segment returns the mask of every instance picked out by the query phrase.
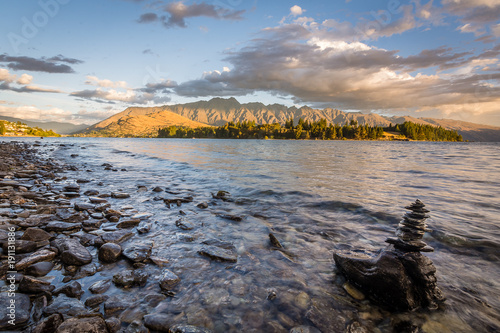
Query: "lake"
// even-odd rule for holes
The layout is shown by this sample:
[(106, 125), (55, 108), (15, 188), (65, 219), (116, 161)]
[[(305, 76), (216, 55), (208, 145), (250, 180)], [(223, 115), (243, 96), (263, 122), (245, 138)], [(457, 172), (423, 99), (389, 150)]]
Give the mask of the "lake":
[[(132, 318), (140, 318), (145, 313), (166, 313), (179, 322), (208, 327), (218, 332), (286, 332), (299, 325), (324, 326), (328, 324), (310, 314), (311, 307), (321, 308), (325, 315), (338, 316), (347, 327), (364, 327), (367, 332), (392, 332), (397, 324), (408, 322), (426, 332), (492, 332), (500, 330), (500, 143), (454, 143), (408, 142), (158, 139), (73, 138), (45, 138), (40, 149), (46, 155), (77, 166), (80, 170), (67, 173), (68, 179), (86, 178), (92, 180), (81, 189), (97, 189), (101, 192), (124, 191), (132, 194), (131, 198), (117, 201), (116, 205), (131, 205), (138, 211), (152, 213), (153, 229), (140, 239), (154, 240), (153, 256), (165, 259), (165, 266), (182, 278), (175, 296), (149, 308), (139, 301), (155, 287), (152, 281), (145, 287), (125, 291), (114, 286), (109, 293), (130, 299), (131, 306), (124, 313)], [(342, 287), (344, 279), (336, 270), (332, 255), (334, 251), (345, 249), (376, 250), (386, 246), (385, 239), (394, 235), (395, 229), (407, 206), (418, 198), (426, 204), (431, 216), (427, 222), (431, 231), (423, 239), (436, 250), (427, 254), (437, 268), (438, 284), (447, 298), (445, 306), (437, 311), (416, 311), (411, 313), (391, 314), (364, 300), (359, 302), (347, 294)], [(217, 263), (197, 254), (202, 241), (215, 238), (233, 243), (238, 253), (237, 264)], [(129, 263), (121, 261), (80, 283), (85, 287), (104, 277), (110, 277)], [(159, 197), (193, 195), (194, 202), (168, 208)], [(181, 216), (180, 210), (195, 227), (188, 231), (180, 230), (175, 223)], [(268, 235), (271, 231), (280, 240), (286, 250), (278, 251), (270, 247)], [(211, 197), (219, 191), (228, 191), (232, 200), (222, 201)], [(103, 163), (109, 163), (119, 171), (104, 170)], [(241, 221), (227, 220), (226, 215), (242, 217)], [(207, 210), (196, 207), (200, 202), (208, 202)], [(151, 192), (156, 185), (168, 192)], [(278, 296), (270, 301), (267, 296), (273, 292)], [(151, 267), (150, 277), (159, 272)]]

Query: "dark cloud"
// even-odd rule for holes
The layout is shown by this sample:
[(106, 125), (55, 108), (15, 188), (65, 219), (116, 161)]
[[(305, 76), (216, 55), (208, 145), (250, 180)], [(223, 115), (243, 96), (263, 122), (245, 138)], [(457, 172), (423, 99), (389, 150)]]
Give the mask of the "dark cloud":
[(159, 19), (158, 15), (154, 13), (144, 13), (146, 14), (142, 14), (138, 20), (139, 23), (150, 23), (158, 21)]
[(139, 93), (131, 89), (124, 91), (109, 90), (101, 88), (95, 89), (89, 89), (80, 91), (72, 92), (70, 96), (86, 99), (101, 103), (113, 104), (116, 103), (121, 102), (129, 104), (138, 104), (142, 105), (152, 103), (158, 104), (163, 103), (170, 101), (170, 97), (166, 96), (157, 96), (157, 95), (145, 92), (146, 93)]
[(148, 93), (152, 93), (151, 94), (160, 92), (163, 93), (167, 93), (171, 92), (171, 89), (177, 87), (177, 83), (174, 81), (168, 80), (157, 83), (148, 83), (145, 88), (142, 88), (138, 90), (144, 92)]
[(142, 14), (138, 20), (139, 23), (146, 23), (161, 22), (165, 28), (179, 27), (183, 28), (187, 28), (186, 19), (196, 17), (207, 17), (219, 20), (230, 20), (234, 21), (243, 19), (242, 14), (246, 11), (242, 10), (233, 10), (210, 4), (204, 2), (187, 5), (181, 1), (168, 3), (161, 8), (160, 11), (168, 14), (164, 15), (159, 15), (156, 13), (151, 12)]
[(25, 56), (9, 56), (6, 54), (2, 54), (0, 57), (0, 62), (7, 63), (7, 67), (14, 70), (23, 70), (40, 72), (53, 73), (75, 73), (74, 69), (65, 63), (74, 64), (79, 64), (83, 62), (83, 61), (76, 59), (66, 58), (60, 55), (47, 59), (43, 57), (39, 59), (34, 58)]

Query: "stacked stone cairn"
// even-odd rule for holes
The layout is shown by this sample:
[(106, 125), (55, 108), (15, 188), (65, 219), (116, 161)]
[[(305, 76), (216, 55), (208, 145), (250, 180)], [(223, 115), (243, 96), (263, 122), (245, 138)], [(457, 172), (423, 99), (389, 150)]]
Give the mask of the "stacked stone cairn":
[(446, 299), (437, 285), (436, 269), (431, 260), (420, 252), (431, 252), (435, 250), (420, 239), (428, 229), (425, 220), (429, 218), (428, 211), (422, 201), (418, 199), (407, 208), (411, 212), (404, 215), (397, 228), (396, 238), (389, 238), (385, 241), (391, 245), (380, 251), (376, 257), (352, 251), (346, 251), (334, 253), (334, 259), (337, 267), (350, 283), (365, 293), (372, 302), (390, 311), (406, 311), (421, 308), (435, 309)]
[(409, 206), (405, 207), (406, 209), (411, 211), (411, 213), (407, 213), (403, 216), (403, 220), (399, 223), (396, 234), (397, 238), (388, 238), (386, 242), (394, 245), (395, 248), (403, 251), (414, 252), (412, 251), (425, 252), (433, 252), (434, 249), (421, 240), (426, 232), (430, 231), (427, 227), (425, 220), (430, 217), (427, 213), (429, 213), (429, 210), (425, 209), (425, 204), (418, 199)]

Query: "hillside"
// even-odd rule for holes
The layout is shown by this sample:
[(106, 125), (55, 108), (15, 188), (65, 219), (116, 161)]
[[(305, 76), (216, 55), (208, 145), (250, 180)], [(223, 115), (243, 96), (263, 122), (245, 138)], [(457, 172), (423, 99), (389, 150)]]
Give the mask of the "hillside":
[(169, 111), (153, 108), (127, 108), (126, 110), (88, 128), (80, 132), (80, 135), (111, 136), (115, 137), (126, 136), (130, 136), (149, 137), (157, 135), (158, 129), (169, 126), (179, 126), (193, 128), (207, 126), (208, 125), (191, 120)]
[(81, 130), (89, 126), (87, 125), (75, 125), (70, 123), (58, 122), (42, 122), (26, 120), (18, 118), (11, 117), (0, 115), (0, 120), (5, 120), (11, 122), (20, 122), (25, 124), (30, 127), (37, 127), (46, 130), (52, 130), (57, 133), (62, 134), (70, 134)]
[[(355, 112), (344, 112), (333, 108), (315, 109), (305, 106), (300, 108), (283, 106), (279, 104), (267, 105), (260, 103), (251, 103), (241, 104), (234, 98), (225, 99), (221, 98), (215, 98), (206, 101), (157, 107), (136, 107), (130, 108), (90, 127), (85, 132), (105, 130), (110, 133), (131, 134), (137, 131), (144, 133), (151, 133), (158, 128), (172, 125), (189, 127), (194, 128), (207, 125), (216, 126), (221, 126), (229, 122), (235, 122), (254, 121), (258, 124), (275, 123), (283, 124), (292, 117), (296, 124), (300, 118), (311, 122), (326, 119), (328, 123), (343, 125), (352, 120), (356, 120), (359, 125), (380, 126), (386, 127), (392, 124), (400, 124), (409, 121), (425, 125), (441, 126), (447, 129), (457, 130), (466, 140), (475, 141), (500, 141), (500, 127), (494, 127), (446, 119), (416, 118), (408, 116), (400, 117), (387, 117), (372, 113), (366, 114)], [(192, 121), (193, 123), (182, 125), (182, 121)], [(144, 117), (148, 117), (148, 121), (144, 125)], [(155, 114), (163, 114), (159, 119)], [(172, 120), (169, 124), (165, 123), (168, 119)], [(181, 117), (174, 119), (174, 114)], [(147, 129), (142, 129), (143, 124)]]
[(61, 135), (56, 133), (51, 130), (45, 130), (38, 127), (31, 127), (26, 124), (19, 121), (12, 122), (5, 120), (0, 120), (0, 136), (25, 136), (48, 137), (60, 137)]

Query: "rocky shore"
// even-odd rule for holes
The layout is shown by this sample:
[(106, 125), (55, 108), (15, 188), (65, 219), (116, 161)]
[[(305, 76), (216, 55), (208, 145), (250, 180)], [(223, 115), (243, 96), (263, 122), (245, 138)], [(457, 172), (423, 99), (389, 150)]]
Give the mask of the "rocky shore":
[[(190, 307), (184, 312), (169, 314), (164, 311), (168, 302), (179, 304), (176, 294), (183, 281), (169, 265), (169, 260), (159, 254), (169, 250), (156, 244), (157, 238), (150, 234), (157, 222), (152, 220), (152, 213), (138, 211), (133, 206), (121, 204), (139, 193), (151, 193), (152, 201), (163, 201), (164, 209), (177, 213), (178, 218), (172, 222), (178, 231), (175, 238), (192, 245), (199, 233), (192, 233), (201, 226), (189, 218), (195, 209), (226, 223), (241, 223), (242, 217), (224, 210), (208, 211), (215, 205), (234, 204), (230, 194), (224, 190), (214, 193), (208, 201), (195, 202), (192, 195), (170, 192), (160, 186), (152, 187), (139, 186), (134, 194), (123, 191), (108, 191), (100, 179), (72, 178), (67, 176), (91, 174), (82, 165), (74, 166), (52, 158), (48, 151), (70, 149), (64, 144), (44, 144), (36, 142), (32, 144), (20, 142), (0, 143), (0, 244), (2, 248), (0, 274), (2, 278), (0, 304), (8, 310), (0, 313), (0, 331), (33, 333), (52, 332), (215, 332), (238, 331), (243, 327), (240, 317), (244, 319), (252, 332), (263, 330), (275, 332), (321, 332), (312, 323), (325, 332), (347, 327), (347, 319), (328, 302), (315, 301), (288, 279), (282, 280), (280, 288), (268, 288), (245, 285), (239, 276), (250, 271), (241, 264), (239, 251), (232, 242), (205, 236), (200, 240), (195, 253), (200, 259), (214, 264), (214, 270), (234, 268), (237, 273), (225, 289), (219, 287), (204, 291), (200, 298), (207, 308), (220, 305), (235, 309), (243, 300), (247, 289), (258, 297), (260, 306), (276, 314), (277, 320), (266, 322), (262, 309), (241, 313), (227, 313), (223, 322), (212, 321), (206, 310)], [(268, 231), (262, 235), (269, 252), (281, 253), (281, 260), (293, 264), (292, 255), (286, 251), (275, 235)], [(105, 163), (99, 166), (106, 172), (118, 173), (127, 171)], [(280, 311), (289, 311), (297, 317), (291, 317)], [(200, 284), (200, 280), (195, 278), (188, 283)], [(248, 254), (249, 258), (258, 264), (259, 260)], [(287, 290), (289, 282), (297, 287)]]

